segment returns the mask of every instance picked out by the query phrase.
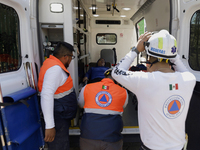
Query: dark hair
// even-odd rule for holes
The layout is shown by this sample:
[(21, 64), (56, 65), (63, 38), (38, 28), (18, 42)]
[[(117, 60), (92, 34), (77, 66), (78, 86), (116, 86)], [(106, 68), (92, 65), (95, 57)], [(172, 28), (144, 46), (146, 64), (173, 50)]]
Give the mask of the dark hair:
[[(174, 67), (172, 66), (176, 64), (169, 62), (171, 61), (167, 59), (163, 59), (159, 60), (160, 59), (152, 56), (150, 56), (150, 60), (154, 61), (152, 62), (150, 67), (154, 64), (158, 62), (163, 62), (167, 63), (172, 67)], [(173, 69), (174, 68), (172, 68), (172, 69)]]
[(141, 71), (138, 69), (140, 68), (136, 66), (132, 66), (128, 69), (131, 71)]
[(74, 51), (75, 51), (72, 45), (66, 42), (59, 42), (56, 47), (53, 53), (54, 56), (58, 58), (60, 58), (65, 55), (73, 52)]
[(146, 66), (142, 64), (137, 64), (139, 65), (135, 66), (139, 68), (139, 72), (141, 70), (147, 70), (147, 67)]
[(106, 64), (106, 62), (104, 58), (99, 58), (96, 64), (97, 68), (98, 66), (99, 61), (103, 59), (105, 63), (104, 67)]

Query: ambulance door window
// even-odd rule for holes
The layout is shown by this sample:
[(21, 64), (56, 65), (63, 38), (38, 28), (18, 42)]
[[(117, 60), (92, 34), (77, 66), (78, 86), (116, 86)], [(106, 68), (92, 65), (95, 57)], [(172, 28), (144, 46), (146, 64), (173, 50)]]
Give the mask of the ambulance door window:
[(143, 35), (146, 31), (146, 22), (144, 18), (143, 19), (139, 21), (136, 25), (137, 32), (138, 38), (142, 33)]
[(21, 57), (20, 40), (19, 23), (19, 19), (18, 15), (14, 9), (10, 7), (0, 3), (0, 73), (3, 73), (18, 70), (21, 65)]
[[(144, 18), (143, 18), (137, 22), (136, 25), (137, 38), (139, 38), (140, 35), (145, 33), (146, 31), (146, 22)], [(144, 51), (140, 53), (140, 56), (138, 56), (137, 63), (141, 63), (146, 61), (147, 58), (145, 57), (147, 57), (146, 52), (147, 51)]]
[(198, 71), (200, 71), (200, 10), (199, 10), (195, 12), (192, 17), (190, 23), (190, 37), (189, 54), (189, 64), (192, 69)]
[(117, 35), (114, 33), (98, 33), (96, 36), (96, 43), (99, 45), (115, 45), (117, 42)]

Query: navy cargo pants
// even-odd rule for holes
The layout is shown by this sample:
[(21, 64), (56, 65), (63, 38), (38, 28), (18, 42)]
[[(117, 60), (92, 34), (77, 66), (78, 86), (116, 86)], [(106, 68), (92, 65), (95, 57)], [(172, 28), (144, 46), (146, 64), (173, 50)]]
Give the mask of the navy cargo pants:
[[(53, 142), (49, 142), (47, 143), (48, 147), (48, 150), (68, 150), (70, 149), (69, 142), (69, 129), (71, 122), (71, 120), (69, 119), (56, 119), (54, 120), (55, 122), (55, 126), (56, 134), (55, 138)], [(44, 128), (44, 122), (42, 121), (43, 126)], [(43, 127), (43, 131), (45, 132), (45, 130)], [(45, 137), (45, 134), (44, 135)]]

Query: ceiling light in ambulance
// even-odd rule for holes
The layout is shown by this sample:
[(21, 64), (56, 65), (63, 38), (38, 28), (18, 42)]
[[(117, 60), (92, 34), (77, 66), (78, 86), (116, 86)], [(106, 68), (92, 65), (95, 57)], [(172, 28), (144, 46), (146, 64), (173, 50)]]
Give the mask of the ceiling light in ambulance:
[(96, 14), (92, 16), (97, 17), (100, 16)]
[[(79, 8), (77, 7), (72, 7), (76, 10)], [(82, 9), (81, 6), (80, 9)]]
[(89, 9), (93, 9), (91, 8), (96, 9), (94, 8), (98, 9), (98, 7), (89, 7)]
[(127, 11), (132, 9), (130, 8), (122, 8), (122, 9)]
[(50, 11), (54, 13), (59, 13), (63, 12), (63, 4), (61, 3), (51, 3), (50, 6)]
[(120, 15), (120, 17), (126, 17), (126, 15)]

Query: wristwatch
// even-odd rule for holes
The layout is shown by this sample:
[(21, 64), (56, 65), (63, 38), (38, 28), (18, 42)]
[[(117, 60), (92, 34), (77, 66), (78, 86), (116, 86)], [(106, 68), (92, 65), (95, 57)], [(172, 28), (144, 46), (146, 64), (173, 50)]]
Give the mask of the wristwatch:
[(135, 51), (138, 55), (139, 53), (139, 52), (135, 46), (131, 48), (131, 51)]

